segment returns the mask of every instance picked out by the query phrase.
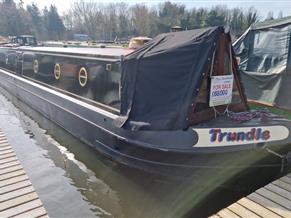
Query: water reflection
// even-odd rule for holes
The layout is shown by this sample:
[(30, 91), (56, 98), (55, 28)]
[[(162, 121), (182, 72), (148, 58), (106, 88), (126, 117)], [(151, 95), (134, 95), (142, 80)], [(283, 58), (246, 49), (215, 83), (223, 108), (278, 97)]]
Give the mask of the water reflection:
[[(37, 113), (31, 110), (25, 105), (21, 104), (21, 109), (25, 108), (25, 111), (30, 111), (29, 114), (33, 116), (43, 128), (47, 129), (47, 132), (39, 132), (40, 128), (37, 125), (31, 126), (32, 131), (40, 133), (35, 133), (35, 139), (47, 152), (46, 157), (54, 161), (55, 165), (65, 170), (65, 176), (72, 179), (71, 185), (77, 188), (80, 193), (84, 196), (84, 200), (88, 202), (91, 206), (90, 210), (97, 216), (106, 217), (170, 217), (167, 202), (162, 201), (163, 197), (159, 198), (152, 193), (155, 189), (155, 185), (161, 185), (162, 181), (153, 181), (152, 178), (145, 178), (143, 174), (124, 169), (115, 163), (101, 156), (92, 148), (75, 139), (69, 134)], [(51, 135), (55, 136), (52, 139)]]
[[(209, 194), (211, 186), (226, 178), (234, 177), (235, 170), (227, 169), (213, 169), (214, 174), (207, 174), (208, 171), (197, 171), (195, 179), (199, 181), (172, 183), (167, 182), (121, 166), (98, 154), (96, 150), (81, 142), (14, 97), (9, 96), (20, 110), (15, 107), (0, 94), (0, 126), (8, 136), (10, 142), (16, 151), (18, 157), (23, 164), (47, 210), (51, 217), (130, 217), (180, 217), (186, 214), (190, 217), (204, 217), (237, 198), (249, 192), (251, 188), (243, 193), (239, 186), (239, 181), (237, 181), (238, 193), (234, 193), (230, 190), (224, 189), (219, 190), (199, 205), (201, 199)], [(261, 171), (255, 175), (263, 181), (271, 180), (274, 178), (262, 179), (266, 172)], [(249, 184), (247, 187), (258, 188), (259, 184)], [(274, 176), (277, 171), (274, 167), (274, 173), (270, 173), (272, 169), (267, 171)], [(242, 158), (241, 162), (248, 162)], [(231, 165), (234, 160), (229, 160)]]
[[(62, 129), (51, 122), (16, 99), (14, 99), (21, 111), (17, 109), (1, 95), (0, 100), (1, 113), (6, 114), (1, 120), (6, 119), (0, 124), (5, 126), (4, 131), (8, 134), (8, 138), (25, 168), (49, 213), (50, 217), (163, 217), (171, 217), (171, 210), (169, 210), (169, 202), (165, 201), (162, 189), (156, 189), (156, 187), (167, 186), (164, 182), (147, 178), (141, 173), (134, 173), (130, 170), (124, 169), (117, 165), (113, 162), (101, 156), (92, 148), (82, 143), (74, 138)], [(21, 110), (30, 116), (28, 118)]]
[[(64, 160), (63, 156), (60, 150), (54, 145), (56, 141), (46, 135), (44, 131), (38, 127), (36, 123), (15, 108), (11, 103), (7, 101), (0, 95), (1, 127), (6, 134), (9, 141), (13, 147), (18, 157), (22, 163), (25, 169), (37, 191), (48, 212), (50, 217), (93, 217), (97, 215), (97, 212), (93, 213), (92, 207), (79, 192), (78, 187), (74, 186), (74, 179), (65, 175), (69, 172), (63, 170)], [(86, 179), (83, 175), (78, 173), (82, 179)], [(78, 167), (75, 166), (76, 172), (80, 171)], [(73, 162), (69, 166), (74, 166)]]

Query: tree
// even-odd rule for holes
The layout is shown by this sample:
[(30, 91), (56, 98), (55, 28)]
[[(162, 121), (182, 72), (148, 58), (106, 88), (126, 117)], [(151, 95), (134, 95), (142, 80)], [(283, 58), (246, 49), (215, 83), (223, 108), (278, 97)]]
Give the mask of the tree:
[(232, 35), (233, 33), (234, 38), (238, 38), (243, 32), (245, 30), (244, 25), (244, 17), (243, 10), (239, 8), (235, 8), (231, 10), (229, 14), (228, 23), (231, 29)]
[(32, 5), (27, 5), (27, 7), (26, 9), (29, 14), (30, 15), (33, 26), (33, 32), (37, 37), (41, 37), (42, 36), (44, 31), (43, 26), (43, 21), (39, 8), (33, 2)]
[(49, 11), (46, 7), (43, 11), (44, 21), (44, 25), (50, 39), (58, 40), (62, 39), (63, 35), (64, 35), (65, 27), (62, 20), (59, 15), (57, 11), (57, 8), (53, 5), (51, 5)]
[(74, 6), (72, 8), (72, 15), (74, 16), (73, 20), (74, 25), (73, 29), (77, 32), (82, 32), (87, 34), (93, 39), (104, 36), (105, 32), (106, 24), (104, 20), (106, 19), (104, 12), (104, 6), (95, 2), (90, 2), (78, 1), (80, 2), (75, 2)]
[(266, 20), (274, 20), (274, 16), (272, 11), (269, 11), (267, 15)]
[(66, 29), (66, 30), (71, 31), (73, 30), (74, 26), (74, 18), (72, 10), (69, 10), (62, 18), (64, 25)]
[(118, 26), (117, 17), (116, 8), (116, 4), (108, 4), (108, 6), (106, 8), (106, 19), (107, 21), (105, 26), (107, 27), (106, 29), (108, 34), (107, 36), (107, 40), (114, 40), (117, 35), (117, 24)]
[(179, 5), (168, 1), (160, 5), (159, 12), (159, 21), (158, 28), (160, 32), (168, 32), (172, 26), (181, 25), (181, 19), (184, 17), (185, 13), (185, 5)]
[(205, 26), (216, 26), (225, 25), (226, 21), (226, 17), (227, 17), (225, 12), (222, 8), (217, 6), (217, 7), (211, 9), (209, 13), (207, 15), (205, 19)]
[(117, 32), (118, 36), (122, 38), (127, 37), (130, 32), (130, 23), (128, 17), (128, 5), (124, 3), (120, 3), (116, 5), (117, 7), (117, 17), (118, 15), (117, 24), (117, 28), (118, 26)]
[(150, 12), (148, 8), (145, 5), (137, 4), (132, 7), (131, 8), (132, 17), (132, 21), (134, 28), (134, 33), (135, 35), (139, 35), (148, 36), (150, 33), (151, 28), (150, 25)]
[(26, 11), (21, 7), (17, 7), (17, 6), (13, 0), (4, 0), (3, 3), (0, 3), (0, 25), (1, 33), (6, 36), (13, 35), (26, 34), (30, 34), (31, 32), (31, 22), (30, 17)]
[(245, 16), (244, 25), (244, 29), (248, 28), (250, 25), (258, 21), (258, 15), (257, 10), (255, 10), (252, 6), (247, 12)]

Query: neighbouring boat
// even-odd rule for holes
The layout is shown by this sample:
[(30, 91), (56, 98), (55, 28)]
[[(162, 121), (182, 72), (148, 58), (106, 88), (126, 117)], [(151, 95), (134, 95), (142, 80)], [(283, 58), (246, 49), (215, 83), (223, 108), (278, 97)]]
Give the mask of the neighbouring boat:
[[(2, 63), (5, 69), (0, 70), (0, 80), (1, 92), (25, 103), (62, 127), (76, 137), (97, 149), (102, 154), (123, 165), (165, 178), (183, 181), (190, 181), (192, 194), (190, 199), (183, 199), (192, 206), (206, 197), (218, 187), (226, 184), (231, 181), (239, 184), (257, 179), (247, 176), (246, 171), (258, 172), (262, 169), (280, 169), (282, 161), (275, 153), (287, 154), (291, 148), (290, 128), (291, 124), (290, 120), (264, 113), (249, 111), (234, 56), (230, 36), (222, 27), (202, 29), (161, 34), (137, 50), (101, 48), (60, 48), (38, 47), (12, 47), (6, 55), (14, 55), (15, 63)], [(180, 194), (185, 192), (190, 190), (185, 188)], [(237, 122), (242, 119), (246, 122)]]
[(291, 28), (291, 17), (287, 17), (280, 19), (270, 20), (253, 24), (249, 28), (234, 44), (234, 48), (239, 64), (239, 69), (246, 92), (247, 97), (249, 102), (253, 104), (258, 104), (275, 108), (283, 109), (287, 111), (291, 114), (291, 100), (289, 96), (291, 79), (290, 62), (290, 52), (291, 48), (290, 44)]

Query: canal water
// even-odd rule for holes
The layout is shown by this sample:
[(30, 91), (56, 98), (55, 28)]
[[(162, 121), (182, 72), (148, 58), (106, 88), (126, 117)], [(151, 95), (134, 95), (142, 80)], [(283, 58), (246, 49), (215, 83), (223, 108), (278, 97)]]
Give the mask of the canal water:
[[(53, 218), (96, 217), (105, 218), (109, 217), (132, 218), (140, 217), (145, 218), (158, 217), (165, 218), (186, 216), (191, 217), (205, 217), (238, 198), (247, 193), (235, 193), (226, 189), (219, 190), (205, 202), (193, 210), (200, 197), (207, 194), (208, 189), (207, 182), (213, 180), (213, 182), (226, 175), (223, 170), (217, 170), (216, 175), (206, 175), (205, 183), (187, 184), (182, 181), (178, 183), (171, 183), (125, 168), (98, 154), (96, 150), (81, 142), (61, 128), (51, 122), (16, 98), (13, 99), (13, 103), (0, 94), (0, 127), (5, 133), (11, 145), (14, 149), (46, 209), (49, 216)], [(203, 177), (203, 172), (196, 178)]]
[[(141, 173), (129, 171), (117, 165), (108, 159), (101, 156), (92, 148), (76, 139), (68, 133), (39, 114), (17, 99), (13, 103), (0, 94), (0, 127), (5, 133), (18, 158), (21, 162), (46, 209), (50, 217), (71, 217), (124, 217), (129, 218), (134, 217), (176, 217), (172, 200), (166, 200), (163, 193), (177, 189), (177, 187), (156, 179), (149, 178)], [(178, 202), (180, 206), (184, 202)]]

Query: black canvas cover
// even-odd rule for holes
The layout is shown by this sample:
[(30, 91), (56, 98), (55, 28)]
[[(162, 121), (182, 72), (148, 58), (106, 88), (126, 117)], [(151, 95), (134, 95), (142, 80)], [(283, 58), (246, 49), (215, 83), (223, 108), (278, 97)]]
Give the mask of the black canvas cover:
[(247, 30), (245, 34), (234, 43), (234, 50), (240, 61), (239, 68), (242, 80), (247, 98), (264, 104), (276, 106), (289, 109), (291, 110), (290, 86), (291, 82), (290, 54), (291, 17), (280, 19), (272, 20), (254, 24)]
[(224, 27), (214, 27), (187, 31), (167, 33), (159, 35), (136, 51), (126, 56), (122, 62), (121, 95), (121, 115), (117, 120), (117, 125), (122, 126), (125, 128), (138, 129), (165, 130), (182, 129), (186, 127), (191, 103), (195, 101), (203, 76), (210, 67), (214, 51), (217, 45), (218, 38), (224, 31)]

